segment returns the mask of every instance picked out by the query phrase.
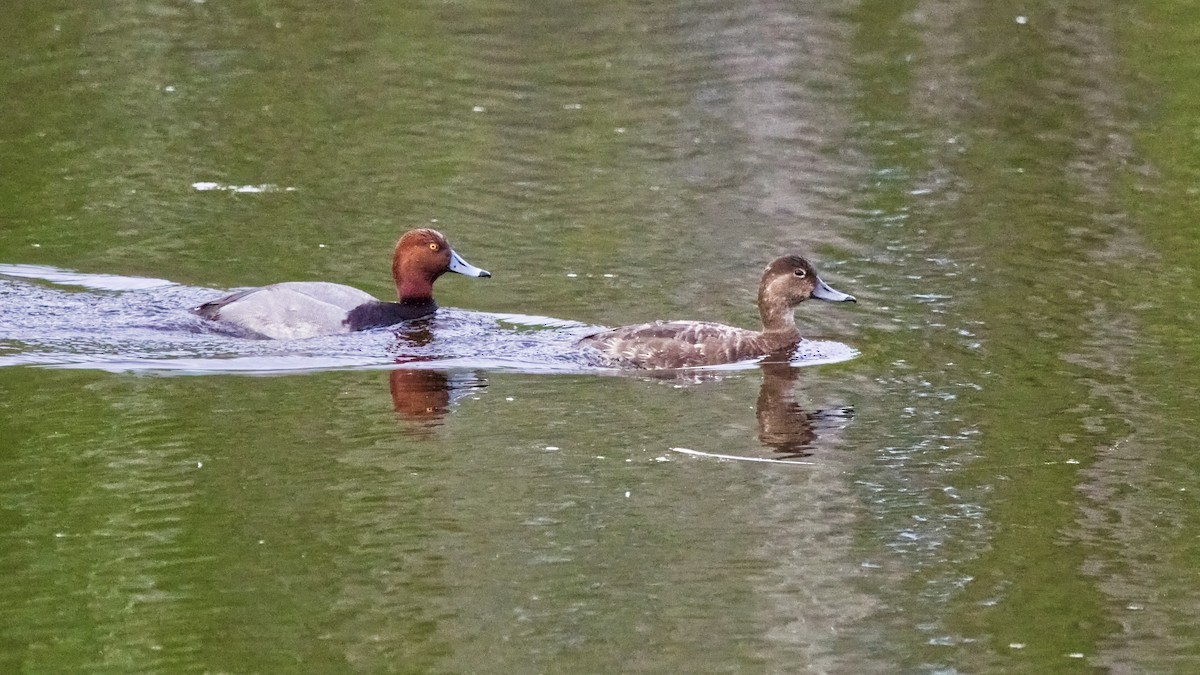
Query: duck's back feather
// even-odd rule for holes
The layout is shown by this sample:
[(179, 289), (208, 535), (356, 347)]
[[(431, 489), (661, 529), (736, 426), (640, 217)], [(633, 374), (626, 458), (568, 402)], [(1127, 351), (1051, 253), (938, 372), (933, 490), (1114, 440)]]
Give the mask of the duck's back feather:
[(794, 344), (799, 340), (799, 335), (762, 333), (717, 323), (692, 321), (658, 321), (606, 331), (582, 338), (578, 344), (598, 350), (608, 359), (618, 365), (652, 369), (679, 368), (721, 364), (757, 358)]
[(274, 339), (294, 339), (348, 332), (353, 329), (344, 322), (348, 313), (355, 308), (368, 303), (380, 303), (374, 297), (360, 290), (348, 286), (324, 282), (286, 282), (238, 292), (196, 307), (194, 311), (205, 318), (231, 323), (255, 334)]

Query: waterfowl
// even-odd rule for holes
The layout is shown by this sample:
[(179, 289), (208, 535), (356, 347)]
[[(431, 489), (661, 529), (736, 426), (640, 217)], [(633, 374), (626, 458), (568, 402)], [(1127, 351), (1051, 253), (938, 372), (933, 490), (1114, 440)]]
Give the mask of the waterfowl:
[(392, 271), (399, 299), (395, 302), (382, 301), (357, 288), (328, 282), (287, 282), (239, 291), (196, 307), (191, 310), (204, 318), (235, 326), (252, 336), (271, 339), (296, 339), (356, 331), (385, 326), (430, 315), (438, 308), (432, 296), (432, 284), (447, 271), (471, 277), (491, 277), (490, 273), (468, 263), (452, 249), (443, 234), (431, 229), (414, 229), (404, 234), (397, 242), (393, 256)]
[(813, 266), (804, 257), (789, 255), (774, 260), (765, 269), (758, 288), (758, 304), (763, 330), (755, 331), (717, 323), (694, 321), (661, 321), (612, 329), (583, 337), (575, 344), (599, 351), (605, 360), (619, 367), (662, 369), (717, 365), (757, 358), (793, 348), (802, 338), (795, 324), (793, 309), (809, 297), (832, 302), (857, 302), (853, 296), (833, 289), (821, 280)]

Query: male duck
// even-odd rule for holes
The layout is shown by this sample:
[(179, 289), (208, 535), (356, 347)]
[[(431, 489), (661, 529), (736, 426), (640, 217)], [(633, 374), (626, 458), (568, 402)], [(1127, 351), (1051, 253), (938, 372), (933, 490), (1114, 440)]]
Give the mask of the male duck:
[(288, 282), (240, 291), (200, 305), (191, 310), (205, 318), (235, 325), (255, 336), (272, 339), (295, 339), (349, 332), (390, 325), (430, 315), (438, 308), (432, 297), (432, 285), (447, 270), (472, 277), (491, 277), (490, 273), (467, 263), (451, 248), (443, 234), (431, 229), (414, 229), (404, 234), (396, 244), (392, 266), (399, 302), (385, 302), (353, 287), (325, 282)]
[(855, 297), (835, 290), (822, 281), (811, 264), (802, 257), (791, 255), (778, 258), (769, 264), (763, 274), (758, 291), (758, 304), (763, 327), (761, 332), (716, 323), (692, 321), (662, 321), (613, 329), (581, 338), (576, 345), (596, 349), (608, 360), (619, 366), (649, 369), (680, 368), (723, 364), (752, 359), (792, 348), (803, 339), (795, 325), (793, 309), (809, 297), (834, 302), (856, 302)]

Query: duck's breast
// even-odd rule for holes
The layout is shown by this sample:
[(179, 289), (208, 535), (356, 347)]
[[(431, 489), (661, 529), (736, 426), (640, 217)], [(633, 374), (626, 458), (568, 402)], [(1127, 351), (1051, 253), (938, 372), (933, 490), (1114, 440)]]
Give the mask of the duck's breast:
[(377, 301), (373, 296), (352, 287), (324, 282), (287, 282), (240, 292), (201, 306), (197, 310), (201, 315), (232, 324), (267, 338), (276, 339), (297, 339), (348, 332), (350, 328), (344, 323), (349, 311), (360, 305)]

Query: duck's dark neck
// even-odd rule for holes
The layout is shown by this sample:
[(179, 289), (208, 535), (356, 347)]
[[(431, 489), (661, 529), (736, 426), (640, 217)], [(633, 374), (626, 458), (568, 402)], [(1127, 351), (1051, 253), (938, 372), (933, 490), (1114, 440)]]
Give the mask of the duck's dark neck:
[(358, 331), (378, 327), (389, 326), (405, 321), (420, 318), (434, 313), (437, 309), (436, 303), (429, 297), (419, 299), (406, 299), (399, 302), (387, 302), (377, 301), (357, 306), (349, 312), (343, 323), (353, 331)]
[(760, 282), (757, 297), (763, 333), (777, 336), (783, 334), (790, 336), (795, 335), (798, 340), (798, 332), (795, 326), (794, 312), (795, 304), (787, 300), (786, 288), (772, 288), (782, 283), (786, 286), (786, 278), (781, 281), (778, 275), (772, 275), (769, 267)]
[(769, 302), (760, 296), (759, 301), (760, 316), (762, 323), (762, 329), (764, 333), (798, 333), (795, 323), (794, 312), (794, 307), (785, 302)]

